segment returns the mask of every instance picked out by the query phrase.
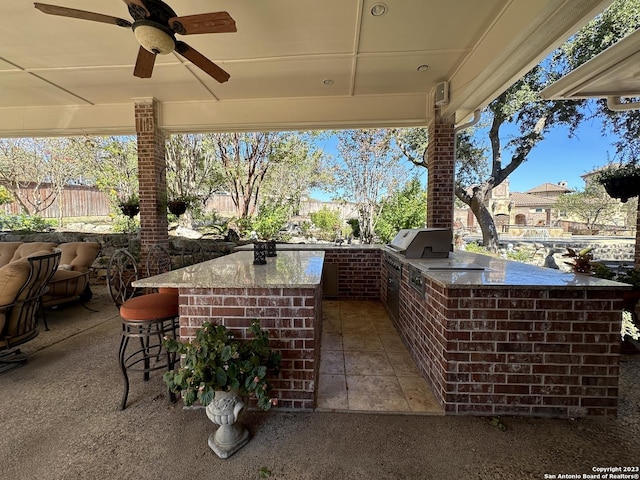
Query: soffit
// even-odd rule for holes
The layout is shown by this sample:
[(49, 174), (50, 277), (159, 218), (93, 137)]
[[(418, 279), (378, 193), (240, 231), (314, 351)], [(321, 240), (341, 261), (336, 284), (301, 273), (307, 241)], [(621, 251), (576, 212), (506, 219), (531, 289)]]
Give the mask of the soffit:
[(593, 97), (640, 97), (640, 30), (637, 30), (565, 76), (541, 92), (542, 97), (550, 99), (577, 99)]
[[(224, 10), (236, 20), (238, 33), (178, 36), (231, 74), (229, 82), (220, 85), (176, 53), (158, 57), (151, 80), (132, 77), (138, 46), (130, 30), (111, 25), (47, 15), (35, 9), (32, 2), (1, 2), (0, 7), (5, 32), (0, 47), (0, 136), (134, 133), (133, 105), (136, 98), (155, 98), (162, 104), (160, 124), (169, 132), (408, 126), (427, 125), (434, 113), (432, 93), (436, 83), (447, 81), (450, 85), (450, 103), (441, 111), (460, 122), (493, 99), (551, 50), (604, 8), (612, 0), (536, 0), (455, 0), (386, 0), (387, 12), (382, 18), (370, 15), (373, 0), (327, 0), (312, 2), (297, 0), (220, 0), (213, 5), (209, 0), (174, 0), (169, 3), (180, 16)], [(130, 19), (125, 3), (119, 0), (45, 0), (53, 4)], [(416, 70), (422, 64), (430, 66), (424, 73)]]

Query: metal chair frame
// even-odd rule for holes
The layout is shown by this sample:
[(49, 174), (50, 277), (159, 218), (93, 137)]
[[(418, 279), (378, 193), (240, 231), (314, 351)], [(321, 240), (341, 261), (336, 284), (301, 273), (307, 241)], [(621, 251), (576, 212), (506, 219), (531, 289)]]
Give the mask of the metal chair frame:
[(184, 267), (203, 262), (207, 259), (204, 249), (201, 243), (194, 240), (190, 240), (184, 242), (182, 246), (181, 257), (181, 267)]
[(61, 252), (57, 251), (49, 254), (33, 256), (26, 258), (31, 267), (31, 272), (27, 281), (18, 294), (14, 303), (6, 307), (7, 319), (17, 312), (16, 329), (12, 336), (18, 340), (8, 339), (6, 350), (0, 357), (0, 373), (26, 362), (28, 357), (19, 350), (14, 348), (34, 338), (39, 334), (38, 325), (38, 313), (40, 309), (42, 297), (46, 290), (47, 284), (56, 271), (60, 262)]
[(170, 254), (165, 246), (158, 244), (154, 244), (148, 249), (146, 259), (146, 272), (147, 276), (151, 276), (167, 272), (172, 270), (172, 262)]
[(136, 259), (126, 249), (117, 249), (111, 256), (107, 265), (107, 284), (110, 295), (114, 303), (119, 307), (126, 301), (141, 293), (141, 291), (130, 284), (139, 278), (138, 273), (138, 267)]

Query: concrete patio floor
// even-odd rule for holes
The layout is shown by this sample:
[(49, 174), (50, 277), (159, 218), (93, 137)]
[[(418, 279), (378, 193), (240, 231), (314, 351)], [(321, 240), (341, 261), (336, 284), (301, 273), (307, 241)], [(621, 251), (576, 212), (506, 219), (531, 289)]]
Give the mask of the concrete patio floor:
[(249, 412), (244, 419), (253, 439), (240, 451), (227, 460), (221, 460), (207, 447), (207, 437), (215, 428), (201, 410), (183, 410), (180, 403), (170, 404), (159, 374), (146, 383), (133, 379), (127, 410), (118, 411), (123, 384), (116, 360), (121, 326), (115, 308), (110, 303), (104, 288), (96, 288), (91, 307), (101, 310), (95, 314), (77, 305), (48, 314), (50, 329), (22, 348), (31, 355), (28, 364), (0, 376), (0, 450), (3, 458), (0, 479), (166, 479), (170, 478), (259, 479), (261, 468), (271, 472), (270, 479), (542, 479), (546, 475), (593, 473), (592, 467), (638, 466), (640, 462), (640, 355), (622, 358), (620, 415), (616, 418), (583, 419), (571, 420), (507, 417), (499, 419), (418, 415), (409, 414)]

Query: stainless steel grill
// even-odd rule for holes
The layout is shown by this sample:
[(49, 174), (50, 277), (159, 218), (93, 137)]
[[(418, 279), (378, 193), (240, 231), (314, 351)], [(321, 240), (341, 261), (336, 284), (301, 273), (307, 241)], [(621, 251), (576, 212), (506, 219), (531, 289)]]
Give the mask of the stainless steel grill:
[(399, 231), (388, 247), (407, 258), (413, 259), (418, 258), (447, 258), (452, 250), (452, 230), (444, 228), (424, 228), (422, 229), (404, 229)]

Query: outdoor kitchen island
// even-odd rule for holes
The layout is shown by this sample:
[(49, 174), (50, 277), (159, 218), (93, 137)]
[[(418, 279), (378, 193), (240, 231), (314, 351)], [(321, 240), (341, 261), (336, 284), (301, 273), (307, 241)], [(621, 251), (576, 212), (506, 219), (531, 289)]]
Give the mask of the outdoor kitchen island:
[(577, 275), (488, 256), (465, 252), (451, 252), (447, 258), (409, 259), (387, 247), (383, 247), (383, 264), (390, 262), (399, 265), (399, 269), (383, 268), (381, 296), (384, 303), (391, 291), (389, 275), (397, 275), (399, 279), (397, 316), (391, 315), (395, 326), (446, 414), (521, 415), (568, 417), (615, 415), (617, 411), (622, 294), (629, 286), (584, 275)]
[(312, 410), (315, 406), (317, 382), (320, 358), (321, 311), (322, 293), (321, 280), (324, 255), (323, 251), (278, 251), (276, 257), (268, 257), (265, 265), (253, 265), (254, 252), (243, 251), (133, 282), (136, 287), (170, 287), (179, 289), (180, 303), (180, 336), (183, 341), (195, 338), (195, 331), (206, 321), (224, 325), (244, 336), (253, 319), (258, 319), (264, 329), (268, 331), (272, 347), (282, 354), (282, 365), (280, 377), (272, 382), (274, 389), (274, 396), (278, 398), (278, 409)]

